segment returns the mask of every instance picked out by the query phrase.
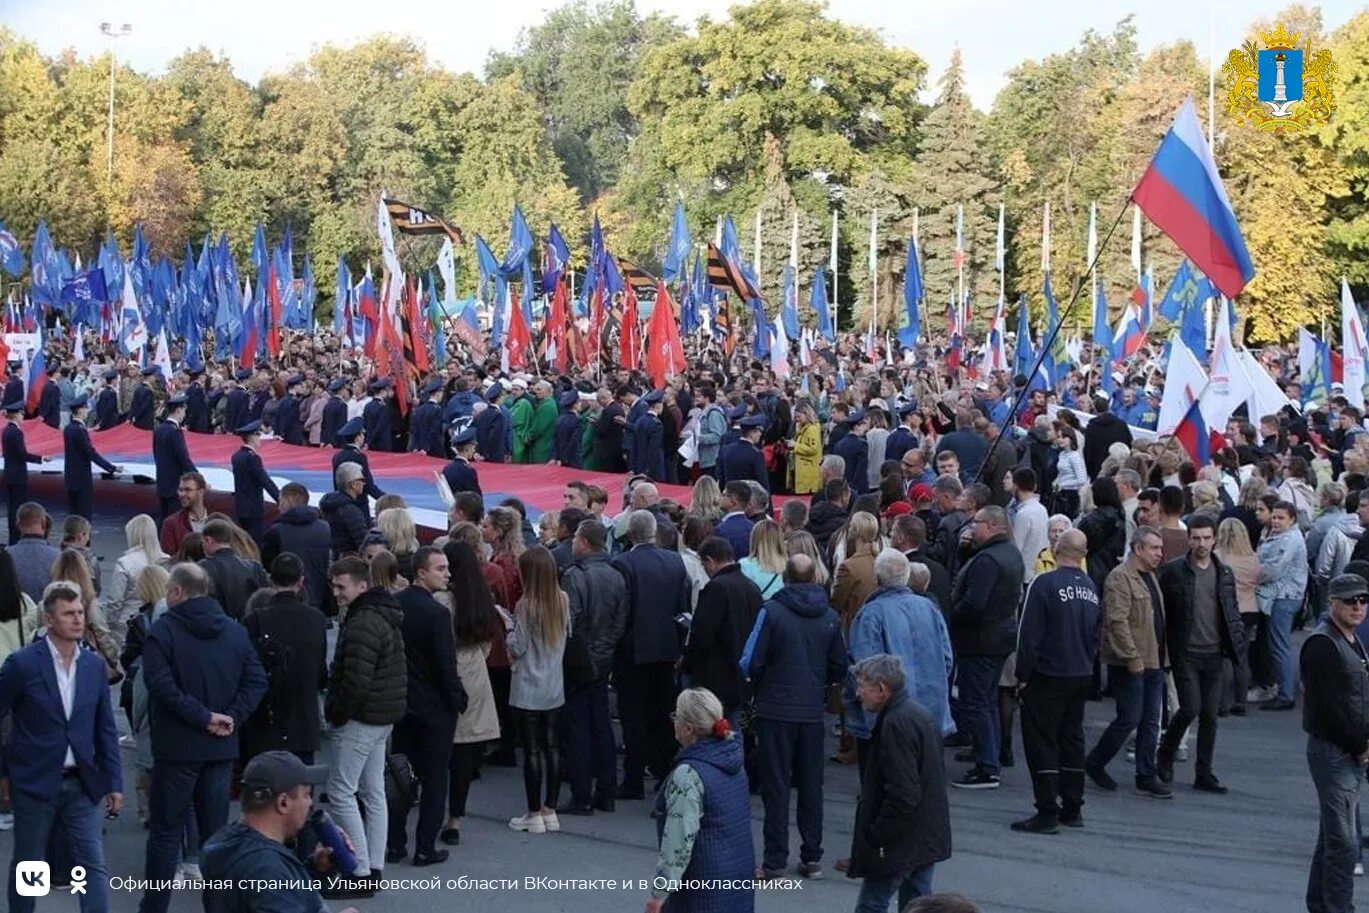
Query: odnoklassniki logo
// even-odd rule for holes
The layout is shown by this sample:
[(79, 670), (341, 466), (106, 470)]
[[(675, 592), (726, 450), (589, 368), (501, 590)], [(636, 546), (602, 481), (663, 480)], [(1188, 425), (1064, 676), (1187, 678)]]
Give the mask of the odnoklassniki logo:
[(1247, 41), (1240, 49), (1232, 50), (1222, 68), (1227, 87), (1226, 108), (1240, 126), (1250, 125), (1267, 132), (1279, 133), (1300, 131), (1327, 122), (1336, 109), (1334, 82), (1337, 68), (1329, 49), (1313, 50), (1310, 37), (1299, 46), (1300, 33), (1290, 33), (1280, 24), (1271, 32), (1262, 32), (1263, 49), (1253, 40)]

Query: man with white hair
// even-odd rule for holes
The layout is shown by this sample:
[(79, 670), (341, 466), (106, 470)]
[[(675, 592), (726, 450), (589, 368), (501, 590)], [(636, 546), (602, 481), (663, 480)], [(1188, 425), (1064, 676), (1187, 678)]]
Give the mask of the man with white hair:
[[(882, 550), (875, 558), (875, 573), (878, 586), (853, 618), (848, 637), (852, 664), (871, 656), (890, 653), (901, 658), (908, 678), (910, 695), (936, 718), (943, 737), (955, 731), (950, 709), (948, 684), (954, 661), (949, 635), (942, 612), (932, 600), (909, 589), (910, 561), (900, 550), (890, 547)], [(848, 672), (843, 691), (843, 702), (846, 708), (848, 730), (857, 738), (857, 760), (862, 766), (875, 718), (862, 710), (857, 696), (854, 676)]]
[(846, 464), (844, 458), (834, 453), (823, 457), (819, 467), (820, 477), (818, 489), (813, 495), (810, 504), (810, 508), (826, 500), (825, 488), (828, 482), (834, 479), (843, 479), (845, 475)]
[(1128, 550), (1137, 530), (1136, 512), (1140, 504), (1141, 479), (1138, 473), (1131, 469), (1120, 469), (1115, 477), (1118, 493), (1122, 503), (1125, 525), (1125, 545)]
[[(622, 799), (644, 799), (644, 776), (648, 770), (658, 778), (665, 778), (676, 750), (670, 717), (676, 696), (674, 670), (681, 653), (677, 619), (688, 617), (692, 590), (684, 563), (679, 553), (656, 546), (657, 516), (647, 509), (633, 509), (627, 516), (627, 537), (631, 548), (611, 562), (627, 583), (628, 609), (627, 629), (618, 652), (616, 680), (625, 749), (624, 776), (616, 795)], [(632, 492), (636, 500), (642, 487), (656, 488), (644, 482)]]

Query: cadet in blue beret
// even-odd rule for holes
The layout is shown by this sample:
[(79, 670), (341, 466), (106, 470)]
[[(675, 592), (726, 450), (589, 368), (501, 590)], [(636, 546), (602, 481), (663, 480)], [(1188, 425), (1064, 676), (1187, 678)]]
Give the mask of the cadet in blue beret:
[(369, 460), (362, 448), (365, 426), (363, 419), (359, 417), (346, 422), (340, 429), (336, 439), (341, 445), (331, 461), (335, 477), (338, 467), (345, 463), (355, 463), (361, 467), (365, 484), (365, 495), (378, 499), (385, 494), (376, 486), (369, 467)]
[(260, 420), (253, 420), (236, 429), (235, 433), (243, 439), (243, 446), (233, 454), (231, 461), (234, 484), (234, 504), (238, 525), (252, 536), (253, 540), (260, 545), (263, 541), (265, 531), (264, 520), (265, 513), (263, 495), (268, 492), (275, 501), (279, 501), (279, 490), (265, 470), (262, 459), (257, 450), (260, 443), (262, 424)]
[(736, 481), (756, 481), (769, 492), (769, 475), (760, 444), (766, 425), (765, 415), (757, 414), (741, 419), (739, 423), (739, 438), (724, 447), (720, 454), (719, 461), (720, 484)]
[(295, 446), (303, 446), (305, 442), (304, 430), (300, 412), (300, 402), (295, 392), (297, 385), (303, 383), (303, 375), (291, 375), (287, 380), (286, 392), (280, 399), (273, 429), (282, 442)]
[(17, 513), (20, 506), (28, 500), (28, 464), (37, 464), (47, 462), (49, 458), (28, 452), (22, 428), (25, 402), (20, 398), (4, 403), (3, 410), (6, 414), (7, 423), (0, 436), (0, 440), (4, 461), (4, 477), (7, 493), (7, 506), (9, 525), (9, 543), (16, 543), (20, 537), (17, 524)]
[(374, 397), (364, 408), (362, 417), (365, 427), (367, 448), (372, 451), (387, 452), (393, 450), (392, 415), (389, 401), (393, 395), (389, 378), (380, 378), (369, 385), (368, 390)]
[(141, 376), (133, 392), (129, 410), (124, 419), (141, 430), (153, 430), (155, 423), (155, 406), (153, 392), (146, 379), (152, 374), (156, 372), (156, 367), (141, 370)]
[(338, 377), (330, 381), (327, 387), (329, 395), (324, 405), (320, 425), (320, 440), (323, 447), (337, 447), (341, 445), (337, 442), (338, 433), (347, 421), (347, 403), (337, 394), (348, 386), (346, 377)]
[(93, 446), (85, 421), (88, 410), (89, 401), (86, 395), (75, 397), (70, 404), (70, 420), (63, 430), (64, 454), (64, 483), (67, 491), (69, 512), (90, 520), (92, 515), (92, 497), (93, 489), (92, 464), (99, 465), (106, 473), (117, 474), (122, 470), (108, 461)]
[(442, 381), (434, 379), (425, 384), (420, 391), (423, 401), (414, 409), (410, 419), (409, 452), (419, 452), (437, 458), (446, 457), (442, 408), (438, 401), (443, 388)]
[(224, 409), (222, 417), (222, 427), (225, 433), (230, 433), (245, 424), (249, 419), (252, 398), (242, 383), (253, 375), (251, 369), (240, 369), (234, 376), (234, 380), (224, 397)]
[(199, 433), (210, 433), (210, 415), (207, 395), (203, 384), (199, 379), (204, 373), (202, 368), (188, 368), (186, 372), (190, 380), (186, 388), (187, 406), (185, 426), (188, 431)]
[(886, 440), (885, 460), (901, 461), (906, 451), (918, 448), (920, 444), (918, 433), (920, 426), (920, 417), (917, 412), (917, 402), (905, 402), (899, 406), (898, 413), (903, 422), (891, 432)]
[(181, 509), (178, 493), (181, 475), (196, 471), (196, 467), (190, 457), (182, 426), (184, 419), (186, 400), (185, 394), (176, 394), (167, 399), (165, 416), (153, 432), (152, 448), (156, 473), (156, 490), (161, 506), (160, 520), (164, 522), (169, 517)]
[(850, 413), (848, 420), (850, 430), (836, 445), (834, 452), (846, 461), (845, 478), (854, 496), (869, 491), (868, 466), (869, 445), (865, 437), (868, 427), (868, 422), (865, 410), (857, 408)]
[(553, 449), (549, 464), (575, 468), (582, 468), (581, 445), (583, 434), (583, 428), (579, 393), (573, 389), (560, 393), (557, 397), (559, 413), (553, 428)]
[(94, 417), (93, 427), (99, 430), (107, 430), (118, 425), (120, 421), (118, 406), (118, 398), (117, 381), (120, 374), (117, 370), (110, 369), (105, 371), (103, 375), (104, 385), (96, 392), (93, 409)]
[(477, 471), (472, 464), (476, 449), (477, 436), (474, 427), (469, 425), (452, 437), (455, 455), (442, 470), (444, 478), (453, 494), (465, 491), (481, 494)]
[(663, 396), (661, 391), (653, 390), (641, 399), (646, 409), (632, 427), (631, 471), (649, 476), (654, 482), (666, 482), (666, 472), (664, 448), (664, 426), (659, 417), (663, 408)]
[(505, 389), (501, 382), (495, 381), (490, 383), (485, 392), (485, 398), (488, 404), (475, 418), (473, 425), (476, 434), (477, 452), (481, 459), (495, 463), (504, 463), (508, 452), (506, 442), (508, 437), (510, 416), (503, 400)]

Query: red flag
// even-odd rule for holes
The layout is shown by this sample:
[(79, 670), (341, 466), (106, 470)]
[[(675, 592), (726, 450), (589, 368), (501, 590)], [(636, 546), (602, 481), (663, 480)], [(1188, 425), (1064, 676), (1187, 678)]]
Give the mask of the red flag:
[(633, 286), (627, 285), (624, 291), (624, 304), (619, 336), (619, 366), (628, 370), (636, 370), (639, 365), (641, 344), (637, 297)]
[(280, 351), (280, 326), (282, 315), (282, 306), (278, 286), (278, 280), (274, 258), (268, 268), (267, 287), (267, 294), (269, 305), (269, 314), (266, 344), (268, 353), (272, 359), (278, 358)]
[(558, 280), (556, 284), (547, 318), (545, 331), (548, 341), (555, 349), (554, 367), (557, 372), (564, 373), (569, 370), (570, 358), (567, 329), (568, 319), (568, 290), (565, 282)]
[(376, 367), (377, 373), (389, 376), (394, 386), (397, 406), (402, 416), (408, 412), (408, 389), (409, 379), (407, 365), (401, 340), (390, 313), (388, 298), (380, 304), (379, 323), (376, 334), (378, 355)]
[(532, 347), (530, 331), (524, 319), (521, 307), (513, 303), (509, 308), (510, 312), (509, 323), (504, 342), (506, 349), (508, 362), (510, 370), (521, 370), (526, 368), (528, 363), (528, 355)]
[(685, 368), (686, 363), (674, 305), (663, 281), (658, 283), (655, 305), (647, 326), (648, 351), (646, 359), (646, 367), (656, 389), (664, 388), (667, 379)]
[(402, 341), (405, 360), (415, 377), (421, 377), (429, 371), (431, 366), (427, 346), (422, 333), (422, 314), (418, 306), (419, 294), (412, 279), (406, 285), (401, 311)]

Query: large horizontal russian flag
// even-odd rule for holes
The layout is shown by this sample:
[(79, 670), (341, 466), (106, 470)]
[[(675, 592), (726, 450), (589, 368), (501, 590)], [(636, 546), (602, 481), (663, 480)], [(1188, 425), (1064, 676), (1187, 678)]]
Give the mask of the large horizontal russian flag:
[(1234, 298), (1255, 275), (1255, 269), (1190, 98), (1186, 99), (1169, 131), (1161, 142), (1153, 159), (1131, 195), (1132, 199), (1155, 225), (1177, 245), (1226, 297)]

